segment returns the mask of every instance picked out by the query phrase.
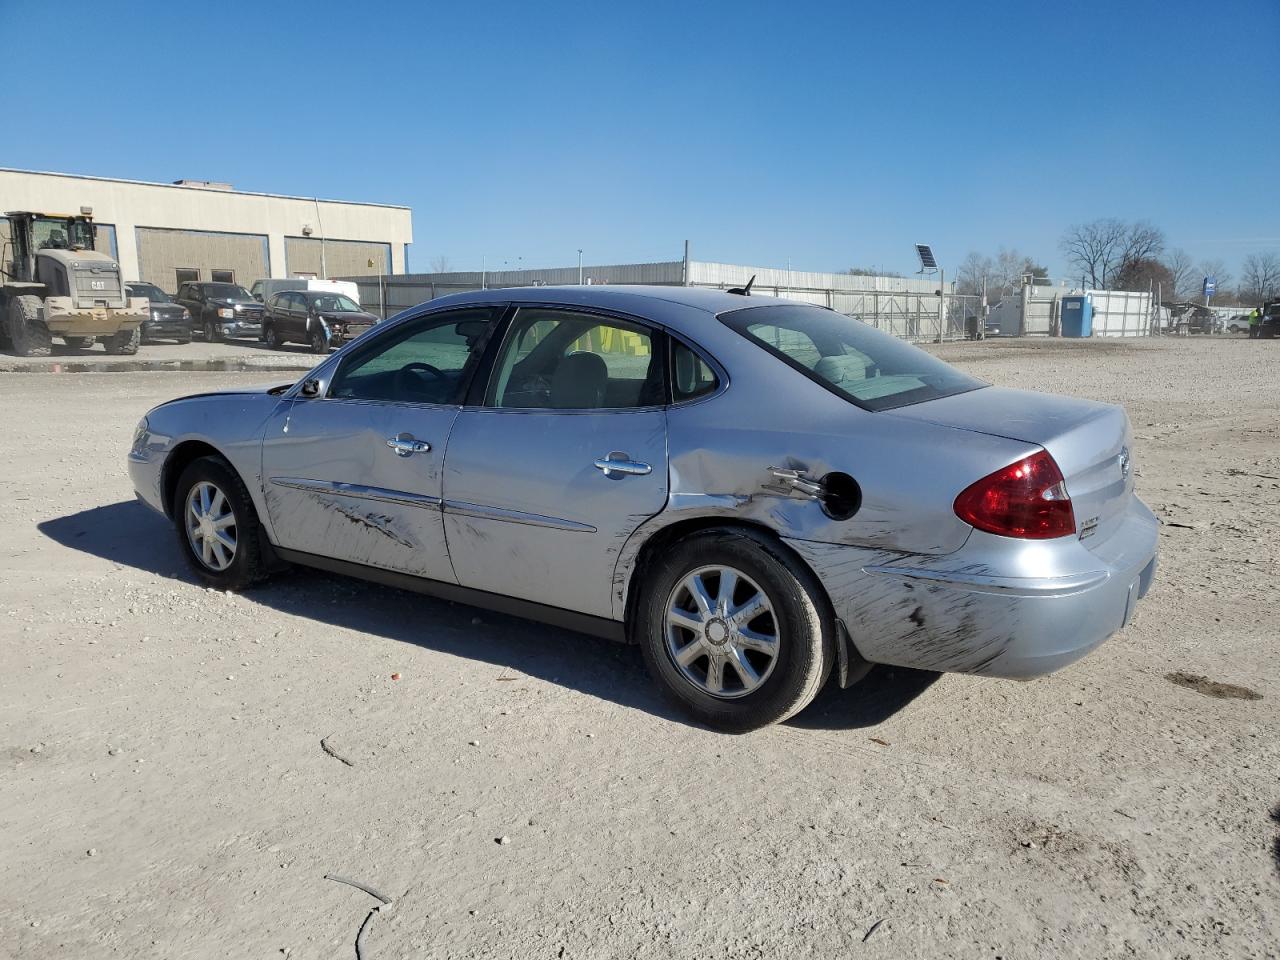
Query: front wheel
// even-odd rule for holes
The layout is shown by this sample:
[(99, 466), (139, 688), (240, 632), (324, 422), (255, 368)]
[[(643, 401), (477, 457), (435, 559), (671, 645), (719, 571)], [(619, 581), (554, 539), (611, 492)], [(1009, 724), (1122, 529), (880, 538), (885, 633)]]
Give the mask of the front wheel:
[(8, 328), (9, 338), (16, 353), (24, 357), (46, 357), (52, 354), (52, 339), (49, 329), (41, 318), (42, 302), (37, 296), (21, 295), (12, 298), (9, 305)]
[(214, 343), (221, 339), (219, 326), (212, 320), (206, 319), (203, 324), (203, 335), (205, 340), (210, 343)]
[(323, 329), (316, 329), (311, 332), (309, 339), (309, 344), (311, 352), (315, 354), (320, 354), (327, 353), (329, 349), (329, 341)]
[(286, 342), (281, 335), (276, 325), (272, 324), (268, 329), (266, 337), (269, 348), (276, 350), (282, 349)]
[(135, 327), (130, 330), (118, 332), (110, 337), (104, 338), (103, 343), (106, 353), (113, 355), (133, 355), (137, 353), (141, 342), (141, 327)]
[(180, 476), (174, 495), (174, 520), (180, 547), (189, 566), (205, 582), (219, 589), (239, 590), (264, 577), (268, 571), (262, 557), (259, 538), (259, 521), (251, 498), (241, 479), (225, 461), (217, 457), (202, 457), (192, 462)]
[(826, 681), (835, 659), (835, 621), (815, 576), (779, 544), (764, 535), (742, 529), (714, 529), (692, 535), (664, 551), (645, 578), (636, 608), (638, 638), (650, 673), (672, 700), (699, 720), (727, 732), (744, 732), (785, 720), (809, 704)]

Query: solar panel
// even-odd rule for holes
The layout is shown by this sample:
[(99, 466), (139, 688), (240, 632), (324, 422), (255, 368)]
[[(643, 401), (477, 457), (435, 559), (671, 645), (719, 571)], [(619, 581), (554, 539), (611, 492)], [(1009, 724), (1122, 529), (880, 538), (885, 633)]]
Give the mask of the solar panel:
[(915, 246), (921, 265), (922, 271), (936, 271), (938, 267), (936, 260), (930, 246), (926, 244), (916, 244)]

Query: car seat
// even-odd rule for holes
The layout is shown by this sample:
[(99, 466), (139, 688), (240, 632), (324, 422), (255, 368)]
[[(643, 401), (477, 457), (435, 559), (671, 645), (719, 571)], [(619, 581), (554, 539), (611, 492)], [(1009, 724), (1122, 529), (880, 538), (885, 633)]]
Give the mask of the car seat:
[(552, 377), (549, 391), (551, 407), (559, 409), (589, 409), (602, 407), (608, 382), (608, 368), (603, 358), (596, 354), (582, 351), (569, 354), (557, 365)]

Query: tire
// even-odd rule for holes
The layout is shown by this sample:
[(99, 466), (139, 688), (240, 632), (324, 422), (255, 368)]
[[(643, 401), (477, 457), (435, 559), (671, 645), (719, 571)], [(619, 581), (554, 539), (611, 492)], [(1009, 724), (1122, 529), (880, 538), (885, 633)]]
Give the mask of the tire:
[[(241, 590), (266, 577), (269, 572), (261, 552), (259, 520), (247, 488), (227, 462), (219, 457), (209, 456), (194, 460), (181, 474), (174, 492), (173, 517), (179, 546), (186, 561), (198, 578), (211, 586), (225, 590)], [(204, 539), (200, 532), (212, 528), (205, 526), (188, 531), (188, 523), (195, 523), (194, 515), (190, 512), (193, 495), (198, 507), (201, 502), (200, 487), (209, 492), (209, 514), (220, 521), (228, 514), (234, 519), (218, 532), (234, 541), (233, 548), (210, 548), (211, 563), (205, 560), (202, 546)]]
[(282, 349), (286, 342), (281, 336), (276, 326), (273, 324), (267, 329), (267, 342), (269, 349), (278, 350)]
[(138, 325), (130, 330), (118, 332), (110, 337), (102, 339), (106, 353), (113, 355), (133, 355), (137, 353), (141, 342), (141, 329)]
[(66, 345), (76, 349), (87, 349), (93, 346), (96, 341), (96, 337), (87, 337), (74, 336), (62, 338)]
[(213, 343), (221, 340), (220, 331), (217, 324), (214, 321), (206, 319), (203, 324), (203, 336), (206, 342)]
[(40, 317), (41, 301), (39, 297), (28, 295), (14, 296), (9, 304), (8, 319), (8, 332), (14, 351), (21, 357), (46, 357), (51, 355), (52, 337), (46, 325)]
[(328, 352), (329, 348), (329, 340), (324, 330), (319, 327), (310, 333), (308, 342), (309, 342), (310, 351), (314, 354), (324, 354)]
[[(645, 576), (636, 605), (636, 635), (650, 673), (669, 699), (701, 722), (727, 732), (742, 733), (788, 719), (810, 703), (827, 680), (836, 658), (836, 624), (827, 599), (814, 575), (775, 541), (751, 530), (721, 528), (695, 533), (665, 550)], [(738, 623), (725, 613), (754, 601), (761, 594), (770, 609)], [(712, 601), (711, 616), (702, 616), (687, 584), (698, 578)], [(691, 626), (668, 626), (668, 610), (690, 610), (683, 617), (686, 623), (701, 622), (700, 632)], [(733, 571), (737, 585), (731, 597), (722, 596), (726, 581), (717, 571)], [(675, 657), (692, 649), (684, 668)], [(761, 642), (772, 636), (771, 655)], [(711, 692), (713, 675), (721, 691)], [(749, 671), (733, 665), (745, 660)]]

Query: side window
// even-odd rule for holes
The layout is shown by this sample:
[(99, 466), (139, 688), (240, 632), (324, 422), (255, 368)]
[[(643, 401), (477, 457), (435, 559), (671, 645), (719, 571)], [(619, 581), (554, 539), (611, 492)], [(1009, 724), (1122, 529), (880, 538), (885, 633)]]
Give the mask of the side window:
[(403, 403), (453, 404), (460, 402), (467, 378), (478, 361), (497, 311), (492, 308), (474, 308), (430, 316), (400, 326), (368, 342), (342, 364), (330, 388), (329, 397)]
[(561, 310), (528, 307), (517, 312), (496, 363), (488, 397), (488, 405), (504, 408), (585, 409), (619, 409), (658, 405), (664, 402), (663, 364), (652, 330), (626, 321)]
[(698, 354), (682, 343), (672, 339), (672, 398), (675, 403), (691, 400), (714, 392), (720, 384), (716, 374)]

